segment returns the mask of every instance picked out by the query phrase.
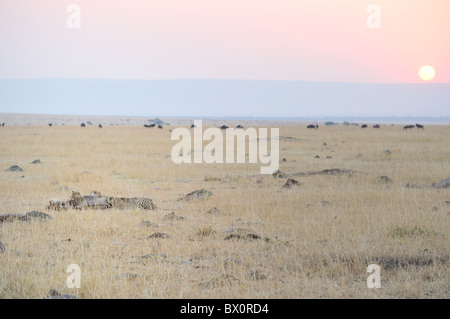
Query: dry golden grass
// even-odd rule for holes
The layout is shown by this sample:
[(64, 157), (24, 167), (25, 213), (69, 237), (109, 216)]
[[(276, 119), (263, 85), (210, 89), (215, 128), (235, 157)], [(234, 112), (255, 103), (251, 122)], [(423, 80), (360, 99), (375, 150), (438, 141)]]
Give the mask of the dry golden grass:
[[(424, 131), (403, 131), (400, 126), (384, 126), (379, 130), (339, 126), (308, 130), (303, 126), (280, 126), (280, 136), (297, 138), (280, 140), (280, 157), (288, 160), (280, 165), (280, 170), (287, 174), (335, 168), (355, 170), (354, 175), (293, 177), (303, 184), (289, 189), (280, 189), (287, 179), (259, 174), (260, 164), (174, 164), (170, 157), (172, 143), (167, 127), (162, 130), (133, 127), (57, 127), (6, 127), (0, 129), (0, 213), (24, 213), (32, 210), (47, 211), (54, 219), (47, 222), (11, 222), (0, 224), (0, 241), (7, 247), (0, 255), (0, 298), (43, 298), (51, 288), (83, 298), (419, 298), (449, 298), (449, 247), (450, 189), (406, 188), (405, 183), (426, 186), (450, 176), (450, 130), (448, 126), (427, 126)], [(155, 211), (129, 210), (97, 210), (49, 212), (44, 208), (51, 198), (67, 199), (73, 189), (87, 195), (92, 189), (113, 196), (144, 196), (152, 198), (159, 209)], [(367, 289), (367, 266), (373, 263), (381, 265), (381, 289)], [(68, 289), (66, 267), (77, 263), (81, 268), (81, 289)], [(260, 239), (224, 240), (230, 227), (247, 229), (247, 233), (258, 235)], [(202, 187), (214, 193), (209, 198), (187, 202), (176, 199)], [(387, 175), (394, 181), (388, 185), (379, 181), (378, 175)], [(5, 172), (14, 163), (23, 168), (24, 172)], [(167, 233), (169, 238), (149, 238), (154, 232)], [(160, 226), (155, 228), (142, 225), (141, 221), (149, 221)], [(172, 212), (184, 219), (164, 218)], [(390, 157), (383, 154), (385, 149), (392, 150)], [(42, 164), (29, 164), (35, 159), (40, 159)]]

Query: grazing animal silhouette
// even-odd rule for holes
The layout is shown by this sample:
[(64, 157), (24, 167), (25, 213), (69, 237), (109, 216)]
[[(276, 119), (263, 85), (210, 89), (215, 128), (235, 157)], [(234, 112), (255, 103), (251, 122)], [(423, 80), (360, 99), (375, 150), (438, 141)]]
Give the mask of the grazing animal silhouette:
[(98, 128), (99, 126), (99, 128), (103, 128), (101, 124), (99, 124)]
[(5, 125), (5, 123), (1, 123), (3, 124), (0, 126), (4, 127)]
[(193, 124), (191, 124), (191, 129), (197, 127)]
[(220, 129), (225, 130), (229, 128), (228, 126), (224, 125), (223, 124), (220, 128)]
[(162, 125), (158, 125), (159, 130), (160, 129), (163, 129), (163, 126)]
[(235, 128), (242, 129), (243, 129), (243, 126), (241, 125), (237, 125), (237, 127)]
[(380, 126), (380, 125), (377, 124), (372, 127), (374, 128), (378, 128), (379, 130)]
[(404, 126), (403, 129), (404, 130), (406, 130), (411, 129), (415, 127), (414, 125), (406, 125), (408, 126)]
[(415, 126), (419, 129), (424, 129), (424, 126), (420, 124), (417, 124), (416, 122)]
[(311, 124), (307, 126), (307, 129), (317, 129), (318, 127), (318, 125), (315, 125)]
[(364, 124), (360, 127), (363, 128), (367, 128), (368, 127), (367, 124)]
[(54, 124), (51, 123), (49, 123), (48, 126), (50, 127)]
[(82, 127), (84, 127), (87, 126), (83, 123), (82, 122), (80, 126)]

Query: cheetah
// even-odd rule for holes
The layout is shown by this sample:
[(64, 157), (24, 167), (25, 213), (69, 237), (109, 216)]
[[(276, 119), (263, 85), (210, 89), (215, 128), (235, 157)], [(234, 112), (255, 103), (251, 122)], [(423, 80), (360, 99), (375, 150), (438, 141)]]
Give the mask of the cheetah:
[(82, 207), (81, 206), (83, 201), (83, 196), (78, 192), (72, 191), (71, 199), (68, 201), (68, 205), (72, 208), (78, 209)]
[(121, 209), (128, 209), (139, 208), (147, 210), (152, 210), (156, 209), (156, 207), (153, 202), (150, 198), (142, 197), (122, 198), (124, 197), (118, 198), (120, 197), (107, 197), (106, 199), (106, 203), (110, 205), (114, 208)]
[(67, 201), (51, 200), (50, 199), (48, 206), (47, 205), (47, 210), (53, 210), (57, 211), (66, 210), (69, 208), (69, 205)]
[(68, 202), (70, 207), (76, 209), (80, 209), (84, 208), (86, 209), (90, 208), (99, 209), (105, 209), (113, 207), (107, 202), (107, 198), (103, 196), (100, 192), (92, 191), (90, 195), (86, 196), (82, 196), (79, 192), (72, 192), (71, 198)]
[(73, 191), (71, 197), (68, 201), (50, 200), (49, 204), (47, 207), (48, 210), (54, 210), (61, 211), (59, 210), (78, 209), (76, 210), (85, 209), (106, 209), (110, 208), (125, 209), (141, 208), (147, 210), (154, 210), (156, 207), (150, 198), (140, 197), (127, 198), (119, 197), (103, 196), (99, 191), (92, 191), (88, 196), (83, 196), (78, 192)]

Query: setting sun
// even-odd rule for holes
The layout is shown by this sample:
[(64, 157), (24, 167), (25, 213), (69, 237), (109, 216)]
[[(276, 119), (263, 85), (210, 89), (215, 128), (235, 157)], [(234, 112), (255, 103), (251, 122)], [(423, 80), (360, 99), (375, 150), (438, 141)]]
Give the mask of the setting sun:
[(421, 67), (418, 74), (421, 79), (425, 81), (429, 81), (433, 79), (434, 78), (436, 74), (435, 69), (431, 66), (427, 65), (422, 67)]

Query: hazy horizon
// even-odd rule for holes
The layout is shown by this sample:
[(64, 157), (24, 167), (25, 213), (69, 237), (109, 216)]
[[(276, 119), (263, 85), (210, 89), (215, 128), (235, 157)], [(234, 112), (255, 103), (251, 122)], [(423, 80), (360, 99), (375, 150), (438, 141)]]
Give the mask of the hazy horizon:
[[(4, 113), (0, 112), (0, 121), (6, 117), (11, 116), (22, 116), (18, 124), (16, 120), (13, 124), (25, 125), (29, 117), (39, 117), (39, 119), (46, 123), (47, 118), (41, 118), (44, 117), (64, 119), (64, 117), (83, 118), (84, 121), (91, 120), (96, 121), (93, 125), (103, 123), (97, 121), (103, 118), (104, 120), (114, 118), (123, 121), (130, 119), (137, 119), (146, 122), (158, 119), (171, 121), (176, 120), (177, 125), (182, 122), (191, 121), (195, 120), (214, 121), (228, 121), (270, 122), (291, 123), (302, 122), (314, 122), (318, 123), (333, 122), (337, 125), (344, 125), (345, 121), (349, 125), (362, 124), (362, 122), (369, 124), (404, 124), (411, 123), (415, 121), (419, 121), (423, 124), (450, 125), (450, 116), (328, 116), (294, 117), (268, 117), (246, 116), (169, 116), (162, 114), (132, 115), (124, 114), (103, 115), (99, 114), (59, 114), (37, 113)], [(70, 125), (77, 125), (81, 123), (77, 122)]]
[(448, 104), (450, 100), (450, 84), (431, 83), (421, 84), (380, 84), (290, 81), (246, 80), (142, 80), (92, 79), (52, 79), (8, 80), (0, 79), (0, 113), (17, 113), (109, 115), (145, 116), (145, 114), (174, 117), (228, 117), (232, 116), (268, 118), (325, 117), (357, 116), (361, 117), (424, 116), (438, 117), (450, 115)]

